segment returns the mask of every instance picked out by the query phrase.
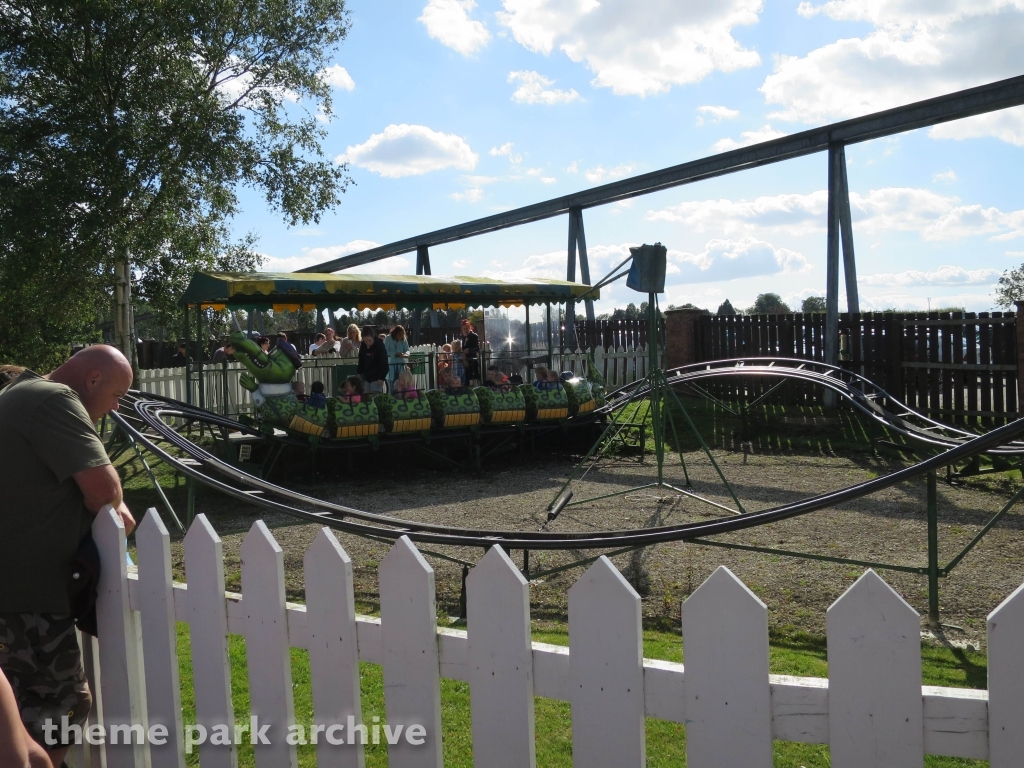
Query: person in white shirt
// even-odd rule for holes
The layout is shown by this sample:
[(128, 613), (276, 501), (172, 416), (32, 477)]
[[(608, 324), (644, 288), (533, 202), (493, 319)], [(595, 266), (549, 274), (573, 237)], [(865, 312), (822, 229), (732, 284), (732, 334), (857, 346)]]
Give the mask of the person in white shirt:
[(309, 352), (310, 356), (311, 355), (315, 354), (317, 348), (326, 340), (326, 336), (322, 333), (318, 333), (315, 338), (314, 343), (310, 345)]
[(333, 327), (327, 327), (324, 332), (325, 338), (323, 342), (319, 344), (315, 350), (311, 350), (311, 354), (315, 356), (321, 356), (327, 354), (332, 354), (340, 352), (341, 345), (339, 340), (336, 337)]

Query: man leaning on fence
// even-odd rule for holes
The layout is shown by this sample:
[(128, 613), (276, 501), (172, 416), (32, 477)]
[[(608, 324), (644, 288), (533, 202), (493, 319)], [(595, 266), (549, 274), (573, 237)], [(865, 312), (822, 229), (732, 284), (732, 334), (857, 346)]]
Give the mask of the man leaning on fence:
[(65, 715), (70, 724), (83, 724), (93, 702), (83, 671), (72, 606), (73, 564), (86, 548), (93, 516), (108, 503), (117, 511), (129, 532), (136, 524), (123, 500), (120, 482), (93, 425), (113, 409), (132, 384), (132, 369), (125, 357), (112, 346), (99, 345), (83, 349), (46, 377), (27, 370), (0, 392), (0, 463), (5, 473), (5, 492), (0, 505), (0, 666), (13, 687), (25, 728), (46, 749), (54, 768), (60, 766), (68, 747), (60, 745), (61, 729), (50, 731), (51, 743), (47, 744), (44, 729), (47, 719), (59, 725)]

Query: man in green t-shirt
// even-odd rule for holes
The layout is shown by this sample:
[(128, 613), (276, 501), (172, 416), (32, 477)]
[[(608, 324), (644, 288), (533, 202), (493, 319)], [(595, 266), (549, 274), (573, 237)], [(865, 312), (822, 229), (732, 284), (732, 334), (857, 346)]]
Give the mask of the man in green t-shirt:
[(72, 560), (96, 513), (108, 503), (118, 512), (129, 532), (135, 521), (124, 503), (120, 481), (95, 430), (95, 422), (115, 408), (132, 384), (132, 370), (126, 358), (112, 346), (98, 345), (83, 349), (46, 377), (27, 370), (0, 391), (0, 463), (5, 475), (4, 492), (0, 506), (0, 667), (12, 684), (26, 729), (46, 749), (54, 768), (59, 768), (68, 747), (46, 743), (43, 727), (47, 719), (59, 725), (63, 715), (72, 723), (82, 725), (91, 707), (91, 697), (84, 675), (69, 602)]

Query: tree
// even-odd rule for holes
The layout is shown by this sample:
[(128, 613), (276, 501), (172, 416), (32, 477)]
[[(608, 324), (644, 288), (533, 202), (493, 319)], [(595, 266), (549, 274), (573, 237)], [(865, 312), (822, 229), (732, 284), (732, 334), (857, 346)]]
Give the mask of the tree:
[(758, 295), (753, 306), (749, 308), (746, 312), (751, 315), (760, 314), (771, 314), (788, 313), (792, 310), (784, 303), (779, 295), (775, 293), (764, 293)]
[[(112, 298), (117, 345), (134, 357), (131, 294), (162, 312), (171, 311), (184, 282), (196, 268), (250, 268), (258, 262), (245, 240), (231, 247), (229, 222), (236, 209), (239, 184), (259, 189), (289, 224), (312, 222), (337, 202), (350, 181), (346, 168), (325, 157), (320, 143), (326, 134), (317, 117), (332, 115), (330, 88), (322, 75), (331, 50), (346, 37), (349, 23), (343, 0), (176, 0), (71, 0), (54, 4), (8, 0), (0, 17), (0, 215), (0, 346), (0, 357), (23, 356), (22, 363), (53, 357), (87, 316)], [(29, 334), (23, 342), (12, 341), (22, 303), (36, 316), (72, 307), (68, 320), (54, 319), (50, 335)], [(56, 276), (52, 289), (33, 282), (31, 271)], [(45, 303), (56, 290), (63, 299), (59, 305)]]
[(1004, 271), (998, 282), (995, 293), (996, 304), (1004, 309), (1013, 309), (1016, 301), (1024, 300), (1024, 263), (1021, 267)]
[(824, 297), (816, 296), (809, 296), (802, 300), (801, 307), (801, 312), (806, 313), (822, 313), (826, 311), (826, 301)]
[(727, 298), (718, 308), (716, 314), (721, 316), (726, 315), (736, 315), (737, 313), (730, 301)]

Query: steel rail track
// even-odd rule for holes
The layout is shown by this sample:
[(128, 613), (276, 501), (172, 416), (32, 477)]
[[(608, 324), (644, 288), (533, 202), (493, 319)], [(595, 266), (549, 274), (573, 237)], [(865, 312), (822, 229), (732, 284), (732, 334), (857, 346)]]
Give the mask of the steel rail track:
[[(406, 534), (415, 542), (485, 548), (497, 543), (508, 549), (580, 550), (646, 546), (669, 541), (683, 541), (746, 529), (799, 516), (859, 498), (982, 453), (1024, 453), (1024, 444), (1014, 440), (1024, 433), (1024, 418), (978, 436), (953, 428), (906, 409), (906, 414), (892, 414), (868, 398), (887, 398), (905, 409), (904, 405), (861, 376), (828, 365), (798, 360), (753, 358), (701, 364), (670, 370), (670, 383), (677, 385), (719, 377), (748, 376), (786, 377), (830, 387), (864, 413), (912, 439), (928, 442), (946, 450), (914, 465), (882, 477), (773, 508), (720, 519), (640, 529), (577, 532), (488, 530), (435, 525), (379, 515), (307, 496), (254, 477), (221, 460), (176, 431), (165, 419), (176, 418), (267, 436), (234, 420), (185, 404), (135, 391), (125, 404), (126, 413), (112, 413), (113, 420), (139, 445), (188, 477), (236, 499), (353, 534), (394, 540)], [(644, 393), (643, 386), (632, 385), (612, 392), (605, 413)], [(925, 433), (911, 421), (934, 426), (942, 435)], [(186, 455), (182, 460), (158, 443), (167, 443)]]

